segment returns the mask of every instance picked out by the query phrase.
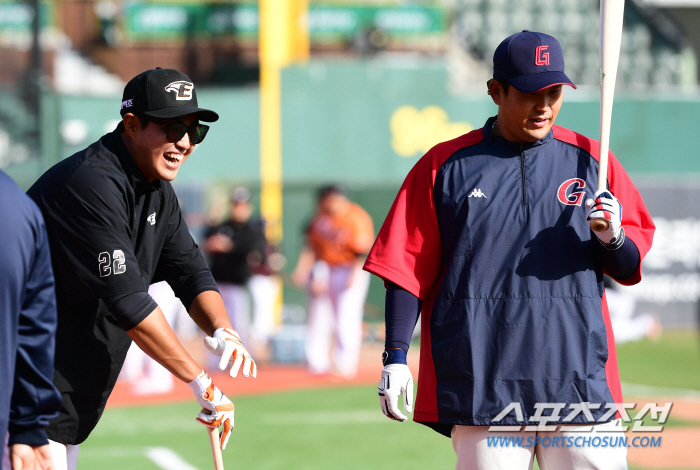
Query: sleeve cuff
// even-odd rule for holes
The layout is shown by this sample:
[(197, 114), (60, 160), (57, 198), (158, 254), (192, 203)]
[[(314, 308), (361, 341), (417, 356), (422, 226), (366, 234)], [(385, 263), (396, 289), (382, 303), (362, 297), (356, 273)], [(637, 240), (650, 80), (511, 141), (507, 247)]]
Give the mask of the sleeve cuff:
[(189, 311), (192, 303), (199, 294), (206, 291), (212, 291), (219, 292), (217, 285), (209, 269), (204, 269), (187, 277), (178, 287), (172, 286), (177, 296), (182, 302), (186, 309)]
[(49, 443), (44, 428), (40, 427), (30, 428), (14, 428), (10, 425), (8, 445), (19, 444), (25, 444), (34, 447), (46, 445)]
[(158, 307), (154, 299), (146, 292), (134, 292), (134, 293), (107, 298), (103, 299), (109, 310), (116, 319), (122, 328), (127, 331), (136, 326)]

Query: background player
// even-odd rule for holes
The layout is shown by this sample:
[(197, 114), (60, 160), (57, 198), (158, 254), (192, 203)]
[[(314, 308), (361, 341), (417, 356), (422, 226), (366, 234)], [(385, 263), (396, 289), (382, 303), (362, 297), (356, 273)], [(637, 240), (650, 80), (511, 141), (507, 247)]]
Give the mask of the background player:
[(142, 350), (191, 387), (201, 407), (212, 414), (200, 413), (198, 419), (207, 425), (225, 425), (220, 441), (223, 449), (233, 426), (233, 405), (213, 384), (210, 378), (182, 347), (160, 310), (147, 291), (149, 284), (166, 280), (187, 308), (191, 317), (206, 334), (205, 344), (221, 356), (220, 368), (224, 369), (233, 356), (232, 377), (237, 374), (242, 362), (244, 375), (256, 375), (255, 364), (233, 330), (214, 280), (182, 217), (175, 193), (169, 182), (175, 178), (180, 167), (204, 138), (209, 128), (198, 121), (214, 122), (219, 118), (215, 112), (198, 107), (194, 83), (178, 70), (157, 68), (140, 73), (126, 84), (121, 107), (122, 120), (114, 131), (48, 170), (28, 191), (40, 208), (46, 221), (57, 287), (58, 326), (54, 382), (62, 396), (62, 406), (58, 417), (52, 420), (47, 430), (57, 468), (76, 468), (79, 444), (87, 438), (99, 419), (116, 380), (132, 338)]
[[(372, 220), (365, 210), (348, 199), (344, 188), (338, 185), (330, 185), (321, 189), (318, 194), (318, 209), (307, 229), (306, 240), (293, 275), (294, 282), (308, 291), (308, 312), (305, 351), (308, 367), (313, 374), (331, 373), (332, 367), (342, 376), (349, 377), (356, 375), (362, 339), (362, 321), (365, 301), (369, 286), (369, 275), (361, 269), (363, 260), (371, 245), (374, 234)], [(329, 357), (332, 334), (335, 340), (333, 358)]]
[(217, 283), (232, 324), (243, 341), (248, 344), (251, 334), (251, 303), (247, 284), (252, 275), (252, 267), (261, 263), (265, 255), (267, 246), (262, 224), (251, 222), (253, 210), (250, 200), (250, 191), (244, 187), (236, 187), (231, 194), (230, 218), (211, 228), (207, 231), (204, 247), (209, 255), (212, 274)]
[[(545, 435), (560, 438), (581, 425), (594, 424), (592, 432), (603, 438), (619, 420), (605, 414), (608, 406), (622, 401), (615, 349), (603, 288), (603, 272), (624, 285), (637, 283), (641, 278), (641, 260), (650, 248), (654, 226), (639, 194), (619, 162), (610, 154), (609, 191), (593, 192), (597, 185), (597, 142), (554, 124), (563, 101), (562, 85), (574, 86), (564, 72), (564, 61), (559, 42), (549, 35), (525, 31), (506, 38), (494, 52), (494, 74), (487, 87), (499, 112), (480, 129), (433, 147), (412, 169), (400, 190), (364, 266), (387, 282), (386, 311), (386, 348), (379, 392), (382, 410), (391, 419), (406, 420), (397, 407), (398, 396), (404, 394), (405, 410), (412, 411), (413, 380), (405, 359), (411, 332), (422, 307), (422, 328), (419, 384), (414, 419), (452, 438), (458, 469), (529, 469), (535, 452), (542, 469), (626, 469), (626, 447), (488, 447), (489, 426), (537, 424), (536, 404), (549, 403), (583, 406), (589, 402), (593, 423), (582, 414), (565, 421), (569, 408), (546, 424), (569, 424)], [(601, 217), (611, 221), (607, 232), (591, 233), (587, 219)], [(498, 420), (494, 419), (513, 402), (522, 408), (524, 419), (513, 412)], [(491, 435), (522, 435), (518, 431)]]
[(0, 382), (0, 434), (4, 443), (2, 470), (38, 469), (49, 470), (53, 468), (48, 442), (44, 429), (60, 406), (60, 397), (52, 382), (56, 325), (56, 305), (53, 274), (45, 225), (39, 209), (4, 172), (0, 171), (0, 280)]
[[(151, 358), (138, 347), (136, 343), (132, 343), (127, 354), (118, 379), (130, 382), (130, 393), (136, 395), (167, 394), (175, 387), (173, 375), (166, 369)], [(187, 329), (182, 327), (183, 321), (189, 322), (189, 317), (183, 304), (175, 295), (169, 284), (165, 280), (149, 286), (148, 293), (161, 309), (165, 319), (182, 342), (184, 336), (189, 340)]]

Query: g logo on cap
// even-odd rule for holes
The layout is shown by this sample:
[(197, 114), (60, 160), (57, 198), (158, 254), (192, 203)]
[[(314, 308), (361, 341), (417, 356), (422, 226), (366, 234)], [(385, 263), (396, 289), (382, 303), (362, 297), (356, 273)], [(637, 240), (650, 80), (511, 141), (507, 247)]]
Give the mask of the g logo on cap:
[(176, 100), (192, 100), (192, 92), (194, 87), (193, 83), (186, 81), (176, 81), (172, 82), (165, 87), (165, 90), (169, 92), (176, 92)]
[(535, 64), (538, 66), (549, 65), (550, 61), (549, 60), (550, 55), (547, 52), (543, 53), (545, 51), (549, 48), (549, 45), (541, 45), (536, 47)]

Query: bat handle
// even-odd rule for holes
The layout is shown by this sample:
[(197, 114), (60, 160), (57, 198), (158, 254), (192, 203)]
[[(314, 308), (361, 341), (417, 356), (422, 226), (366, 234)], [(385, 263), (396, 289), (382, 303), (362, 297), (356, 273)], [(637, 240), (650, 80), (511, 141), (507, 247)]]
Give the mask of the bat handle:
[(224, 465), (223, 463), (220, 445), (219, 432), (218, 427), (214, 427), (206, 426), (209, 437), (215, 470), (224, 470)]
[(609, 229), (609, 221), (605, 219), (599, 218), (593, 218), (589, 220), (589, 222), (590, 226), (593, 231), (598, 232), (603, 232)]

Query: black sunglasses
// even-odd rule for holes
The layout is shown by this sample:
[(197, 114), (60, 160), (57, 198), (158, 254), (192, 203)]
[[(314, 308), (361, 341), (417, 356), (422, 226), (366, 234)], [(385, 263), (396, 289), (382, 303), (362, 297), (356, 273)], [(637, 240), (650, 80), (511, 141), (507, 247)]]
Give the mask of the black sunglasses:
[(188, 126), (180, 122), (168, 122), (157, 119), (151, 117), (147, 117), (148, 120), (163, 126), (166, 132), (166, 139), (170, 142), (175, 143), (180, 141), (187, 132), (191, 144), (198, 144), (203, 141), (209, 129), (209, 125), (200, 124), (196, 124), (192, 126)]

